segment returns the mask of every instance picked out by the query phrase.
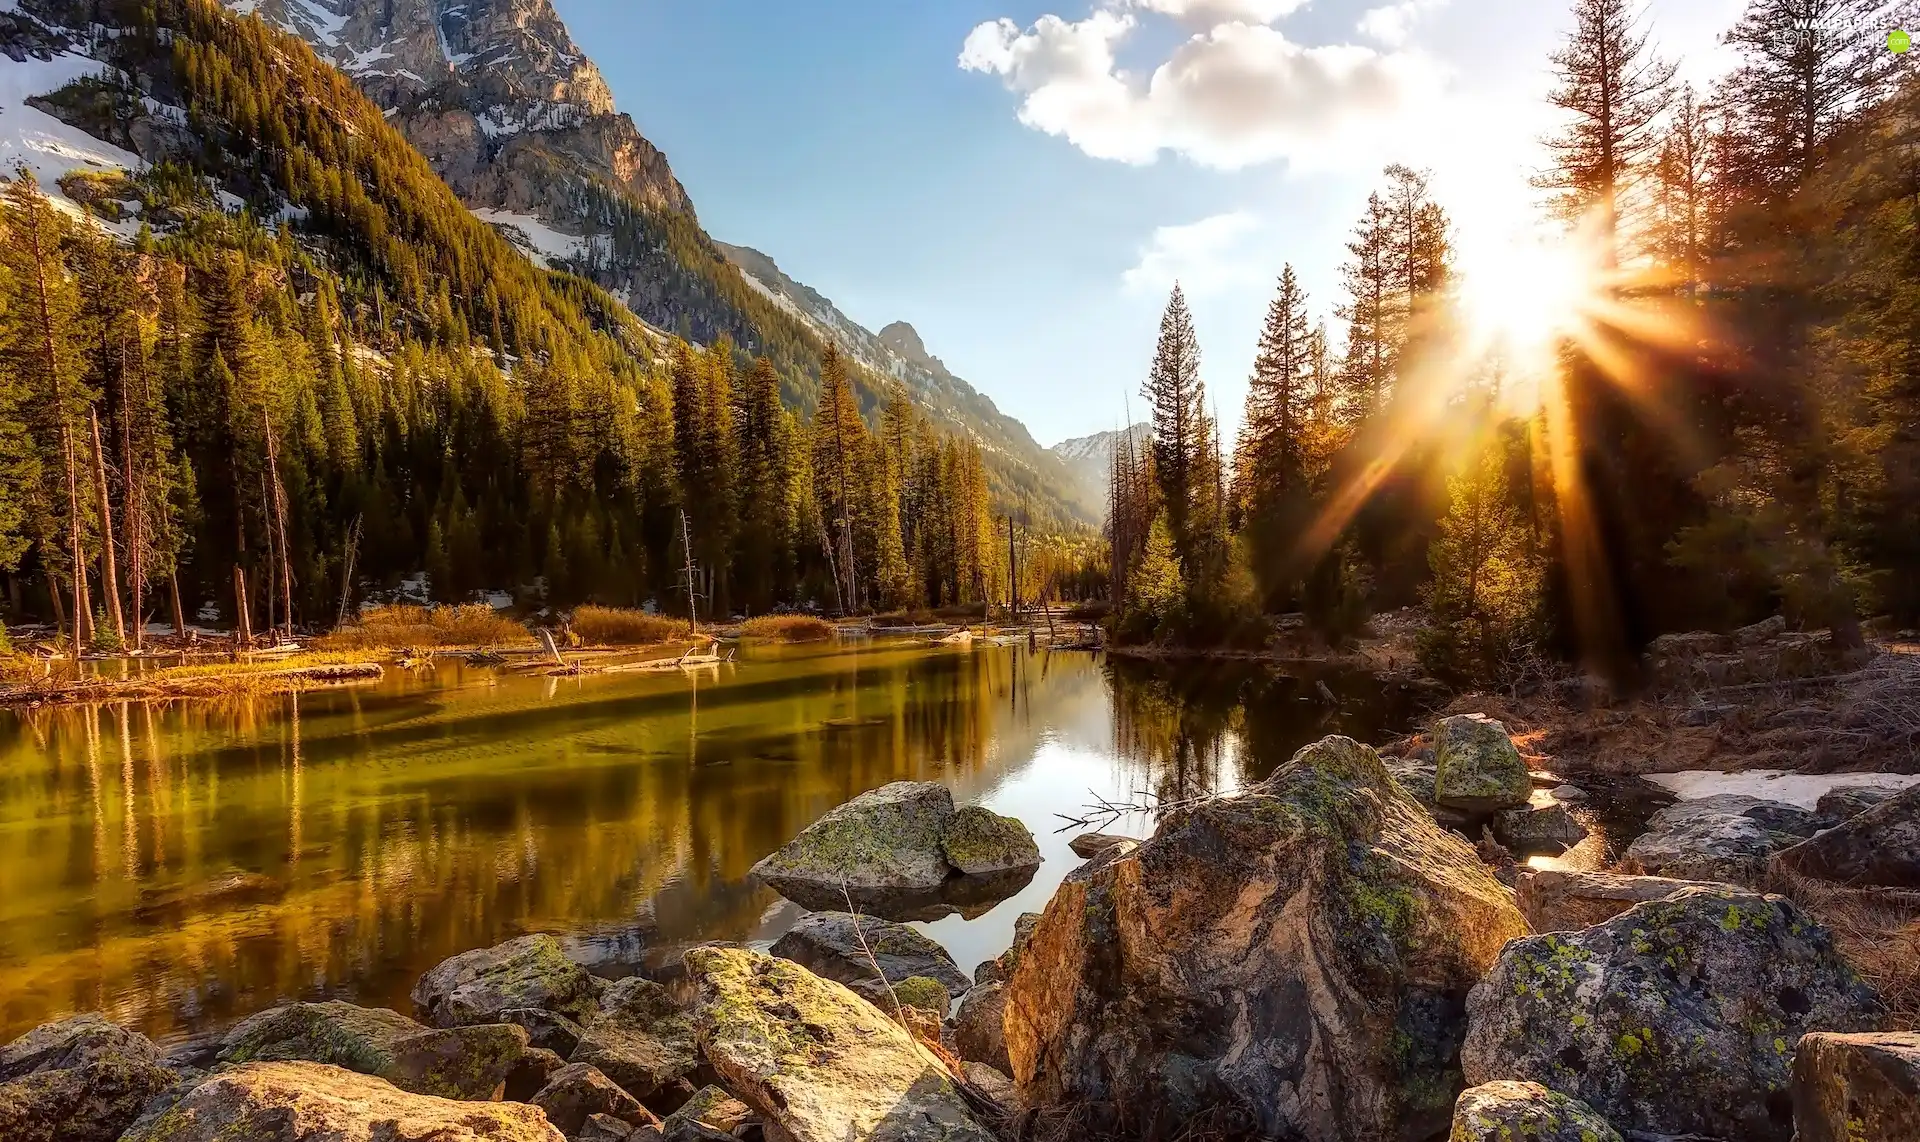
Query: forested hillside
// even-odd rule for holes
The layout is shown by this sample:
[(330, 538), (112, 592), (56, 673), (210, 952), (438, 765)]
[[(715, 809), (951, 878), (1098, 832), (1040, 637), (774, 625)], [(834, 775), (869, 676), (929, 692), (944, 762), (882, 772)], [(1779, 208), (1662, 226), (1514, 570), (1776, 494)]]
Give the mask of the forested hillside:
[(1331, 339), (1291, 268), (1284, 268), (1263, 329), (1241, 439), (1229, 450), (1207, 415), (1191, 315), (1177, 289), (1166, 311), (1149, 384), (1153, 438), (1143, 450), (1122, 449), (1114, 467), (1114, 582), (1131, 637), (1205, 641), (1264, 638), (1259, 614), (1298, 610), (1333, 635), (1354, 631), (1370, 611), (1425, 603), (1439, 621), (1422, 650), (1430, 668), (1455, 679), (1507, 680), (1551, 655), (1622, 667), (1660, 632), (1737, 626), (1777, 612), (1856, 648), (1869, 615), (1899, 630), (1920, 621), (1920, 226), (1919, 73), (1886, 41), (1901, 6), (1870, 0), (1752, 0), (1725, 38), (1740, 62), (1708, 92), (1681, 86), (1637, 6), (1624, 0), (1575, 0), (1572, 33), (1550, 62), (1561, 123), (1536, 184), (1563, 220), (1567, 236), (1499, 281), (1457, 274), (1449, 218), (1423, 172), (1390, 166), (1353, 232)]
[(7, 187), (0, 220), (6, 254), (0, 298), (0, 561), (10, 572), (12, 614), (73, 621), (98, 645), (133, 637), (141, 618), (193, 617), (204, 605), (233, 620), (244, 598), (254, 625), (331, 623), (343, 602), (423, 572), (436, 599), (504, 589), (537, 604), (658, 602), (684, 612), (689, 537), (702, 615), (809, 602), (847, 609), (975, 601), (1006, 587), (981, 450), (934, 428), (896, 391), (872, 430), (847, 370), (829, 346), (821, 357), (819, 415), (802, 419), (782, 404), (779, 368), (722, 337), (704, 350), (650, 330), (598, 286), (538, 267), (467, 209), (371, 102), (297, 38), (231, 15), (211, 0), (114, 0), (85, 4), (31, 3), (0, 17), (0, 48), (29, 61), (90, 56), (94, 75), (30, 103), (34, 109), (141, 155), (141, 171), (79, 170), (44, 188), (24, 173)]

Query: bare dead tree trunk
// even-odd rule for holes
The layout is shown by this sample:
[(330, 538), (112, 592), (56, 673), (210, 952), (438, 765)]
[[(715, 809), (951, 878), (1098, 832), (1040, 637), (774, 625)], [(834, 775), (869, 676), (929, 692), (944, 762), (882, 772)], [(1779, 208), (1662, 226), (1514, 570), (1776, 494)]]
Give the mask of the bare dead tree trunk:
[(289, 545), (287, 527), (287, 508), (285, 492), (277, 469), (277, 444), (268, 413), (263, 408), (262, 413), (266, 439), (274, 518), (278, 536), (282, 628), (285, 639), (291, 642), (293, 635), (291, 600), (291, 575)]
[(251, 622), (249, 612), (247, 583), (244, 568), (237, 563), (234, 567), (234, 590), (236, 605), (236, 636), (238, 649), (247, 649), (252, 643)]
[(176, 571), (170, 571), (168, 577), (174, 630), (176, 636), (184, 638), (186, 634), (186, 627)]
[(77, 469), (77, 460), (71, 425), (63, 422), (62, 437), (68, 496), (71, 588), (74, 614), (72, 625), (74, 641), (73, 656), (77, 665), (90, 636), (90, 608), (86, 578), (84, 543)]
[(117, 646), (126, 647), (126, 625), (119, 592), (110, 496), (97, 410), (89, 408), (93, 451), (93, 474), (100, 514), (102, 591), (106, 598), (108, 618), (112, 625)]

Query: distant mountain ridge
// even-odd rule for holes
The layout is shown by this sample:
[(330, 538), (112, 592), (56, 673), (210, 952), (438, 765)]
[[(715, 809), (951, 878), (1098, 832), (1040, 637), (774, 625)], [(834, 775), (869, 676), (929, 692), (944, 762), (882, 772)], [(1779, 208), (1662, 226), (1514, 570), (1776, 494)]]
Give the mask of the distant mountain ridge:
[(1104, 507), (1111, 479), (1112, 464), (1116, 451), (1130, 435), (1136, 449), (1145, 447), (1151, 439), (1151, 425), (1142, 421), (1124, 430), (1112, 430), (1067, 440), (1053, 446), (1048, 451), (1063, 464), (1079, 484), (1081, 495)]

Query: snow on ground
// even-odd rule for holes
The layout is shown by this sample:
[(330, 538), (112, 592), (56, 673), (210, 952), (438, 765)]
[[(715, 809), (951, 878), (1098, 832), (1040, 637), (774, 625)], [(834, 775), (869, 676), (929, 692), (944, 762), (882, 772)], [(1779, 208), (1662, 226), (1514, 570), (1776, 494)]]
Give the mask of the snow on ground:
[(1696, 771), (1651, 775), (1647, 779), (1666, 789), (1683, 801), (1724, 794), (1742, 795), (1791, 804), (1812, 810), (1819, 798), (1833, 788), (1847, 786), (1866, 786), (1897, 792), (1920, 784), (1920, 775), (1903, 775), (1880, 773), (1844, 773), (1812, 775), (1770, 770), (1756, 770), (1738, 773)]
[(511, 241), (550, 266), (583, 258), (590, 241), (582, 237), (563, 233), (533, 217), (493, 208), (473, 210), (475, 216), (501, 230)]
[(49, 61), (29, 57), (25, 62), (6, 61), (0, 65), (0, 173), (11, 179), (22, 166), (32, 170), (43, 191), (65, 210), (84, 217), (84, 212), (61, 192), (57, 179), (76, 169), (106, 171), (143, 169), (145, 164), (136, 155), (91, 136), (26, 103), (28, 97), (49, 94), (79, 79), (102, 74), (105, 69), (96, 60), (65, 52)]

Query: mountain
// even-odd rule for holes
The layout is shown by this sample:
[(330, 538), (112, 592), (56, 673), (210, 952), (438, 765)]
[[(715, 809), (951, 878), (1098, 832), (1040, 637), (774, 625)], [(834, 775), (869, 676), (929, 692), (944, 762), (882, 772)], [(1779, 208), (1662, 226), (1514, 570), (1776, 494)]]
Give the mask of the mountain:
[(1136, 450), (1145, 447), (1151, 438), (1151, 426), (1143, 422), (1124, 430), (1107, 431), (1064, 441), (1047, 449), (1070, 473), (1078, 483), (1082, 498), (1101, 505), (1106, 503), (1114, 456), (1121, 443), (1130, 436)]
[(788, 278), (763, 253), (714, 241), (700, 226), (693, 203), (664, 156), (617, 107), (599, 70), (578, 46), (549, 0), (227, 0), (227, 6), (298, 35), (359, 85), (471, 209), (549, 267), (576, 272), (608, 290), (650, 326), (707, 344), (723, 336), (776, 362), (793, 405), (810, 409), (816, 396), (817, 360), (825, 341), (836, 341), (863, 369), (854, 381), (869, 415), (883, 403), (888, 384), (904, 384), (912, 401), (940, 427), (975, 438), (985, 450), (996, 495), (1061, 521), (1089, 522), (1098, 514), (1074, 481), (1019, 424), (920, 348), (907, 354), (846, 318), (825, 298)]

